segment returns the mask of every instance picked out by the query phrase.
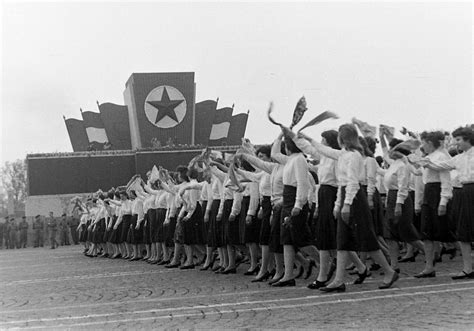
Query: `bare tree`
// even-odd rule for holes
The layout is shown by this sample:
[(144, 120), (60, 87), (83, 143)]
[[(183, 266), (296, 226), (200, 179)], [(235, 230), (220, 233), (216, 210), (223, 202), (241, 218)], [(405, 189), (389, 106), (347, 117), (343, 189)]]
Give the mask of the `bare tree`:
[(26, 178), (27, 180), (26, 164), (24, 160), (17, 160), (13, 162), (5, 162), (5, 163), (1, 170), (1, 182), (4, 190), (7, 196), (11, 196), (13, 200), (15, 210), (24, 210), (25, 200), (27, 195), (26, 188)]

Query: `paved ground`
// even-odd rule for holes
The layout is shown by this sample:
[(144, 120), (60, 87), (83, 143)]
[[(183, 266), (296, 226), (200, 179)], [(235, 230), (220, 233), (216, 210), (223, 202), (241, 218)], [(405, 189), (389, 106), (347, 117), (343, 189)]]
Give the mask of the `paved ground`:
[[(96, 329), (211, 328), (215, 329), (230, 328), (370, 329), (474, 329), (474, 280), (452, 281), (449, 275), (460, 268), (460, 258), (441, 263), (438, 268), (438, 278), (419, 280), (410, 276), (422, 269), (421, 258), (415, 263), (401, 264), (402, 276), (395, 288), (383, 291), (376, 289), (382, 278), (376, 273), (362, 285), (349, 287), (347, 292), (339, 294), (326, 294), (306, 289), (307, 281), (298, 280), (296, 288), (273, 288), (264, 283), (250, 283), (251, 278), (241, 275), (222, 275), (194, 270), (181, 271), (144, 263), (98, 258), (93, 259), (83, 256), (79, 245), (55, 250), (43, 249), (0, 250), (0, 329)], [(239, 270), (242, 274), (247, 265), (242, 265)]]

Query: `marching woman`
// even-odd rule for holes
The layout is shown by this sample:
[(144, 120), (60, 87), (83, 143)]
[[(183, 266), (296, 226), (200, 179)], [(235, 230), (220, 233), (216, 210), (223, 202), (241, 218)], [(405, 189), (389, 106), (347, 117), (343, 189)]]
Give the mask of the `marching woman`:
[(162, 244), (164, 241), (164, 237), (163, 224), (165, 220), (167, 205), (167, 197), (165, 192), (162, 186), (162, 182), (160, 179), (156, 179), (156, 181), (152, 182), (151, 185), (148, 184), (144, 186), (146, 192), (154, 195), (155, 201), (154, 205), (155, 207), (154, 218), (151, 223), (150, 228), (152, 252), (152, 258), (150, 259), (150, 263), (155, 264), (159, 263), (161, 259), (162, 255)]
[(461, 127), (452, 132), (457, 148), (463, 152), (449, 160), (443, 161), (437, 161), (430, 158), (427, 168), (434, 170), (457, 170), (459, 180), (462, 184), (462, 188), (460, 194), (461, 206), (457, 216), (457, 232), (458, 239), (460, 244), (463, 262), (463, 270), (452, 278), (456, 280), (469, 278), (473, 280), (474, 276), (471, 254), (472, 249), (471, 244), (474, 240), (474, 150), (472, 147), (474, 143), (474, 133), (472, 128), (466, 127)]
[(131, 202), (128, 198), (128, 195), (126, 191), (119, 191), (120, 201), (111, 200), (109, 201), (119, 207), (119, 218), (114, 226), (114, 230), (117, 230), (121, 225), (121, 232), (117, 234), (118, 238), (118, 242), (121, 248), (121, 254), (122, 258), (127, 259), (131, 258), (131, 249), (128, 243), (126, 242), (127, 238), (128, 232), (130, 228), (131, 219), (132, 215)]
[[(384, 289), (392, 286), (399, 276), (390, 266), (382, 253), (375, 233), (367, 198), (360, 186), (362, 178), (364, 163), (362, 155), (363, 151), (358, 139), (358, 132), (353, 124), (344, 124), (339, 128), (338, 141), (342, 150), (336, 150), (317, 142), (306, 136), (299, 134), (304, 138), (308, 140), (315, 149), (315, 152), (338, 161), (337, 165), (338, 191), (334, 211), (338, 221), (337, 226), (337, 259), (336, 276), (327, 286), (319, 289), (325, 292), (343, 292), (346, 288), (344, 282), (345, 265), (351, 259), (358, 271), (358, 279), (353, 283), (361, 285), (368, 275), (368, 268), (358, 257), (355, 251), (368, 252), (372, 259), (382, 267), (384, 272), (384, 281), (378, 288)], [(295, 139), (298, 146), (305, 145), (303, 139)], [(290, 135), (295, 135), (288, 130)]]
[[(136, 192), (138, 196), (143, 202), (143, 212), (144, 216), (142, 229), (142, 241), (145, 247), (146, 254), (142, 259), (148, 262), (151, 256), (151, 247), (150, 228), (150, 224), (151, 206), (152, 200), (154, 203), (154, 196), (145, 192), (142, 190), (137, 190)], [(146, 173), (149, 179), (150, 172)]]
[(121, 240), (122, 226), (121, 221), (122, 217), (121, 210), (120, 206), (110, 201), (120, 202), (120, 195), (118, 190), (116, 190), (113, 196), (108, 198), (107, 202), (110, 204), (114, 211), (115, 217), (113, 224), (108, 224), (111, 228), (110, 242), (111, 242), (113, 249), (113, 255), (110, 257), (114, 259), (120, 257), (121, 257), (120, 248)]
[(138, 246), (142, 244), (143, 239), (142, 237), (143, 233), (143, 229), (142, 227), (144, 218), (143, 207), (143, 203), (142, 199), (138, 197), (135, 190), (131, 190), (130, 194), (132, 201), (132, 213), (131, 226), (129, 232), (129, 240), (131, 244), (132, 248), (132, 254), (131, 261), (136, 261), (142, 259), (142, 253)]
[[(296, 248), (317, 259), (317, 249), (312, 245), (311, 231), (307, 222), (307, 218), (309, 210), (308, 204), (309, 186), (309, 172), (306, 160), (300, 149), (296, 146), (291, 137), (295, 135), (289, 129), (282, 127), (285, 137), (285, 147), (287, 156), (286, 163), (283, 170), (283, 205), (281, 215), (281, 243), (283, 244), (284, 262), (285, 271), (283, 277), (277, 282), (271, 285), (276, 287), (291, 286), (295, 286), (295, 281), (293, 271)], [(274, 158), (273, 150), (272, 148), (272, 158)], [(310, 268), (312, 267), (308, 262)]]
[[(271, 228), (270, 221), (272, 210), (272, 203), (271, 196), (272, 192), (271, 185), (271, 170), (264, 164), (276, 165), (276, 163), (271, 163), (271, 146), (263, 146), (256, 150), (256, 157), (250, 154), (240, 154), (239, 156), (255, 168), (255, 167), (261, 170), (257, 173), (249, 172), (242, 170), (238, 171), (245, 177), (250, 179), (259, 184), (260, 206), (259, 218), (261, 222), (259, 241), (261, 247), (262, 263), (261, 267), (253, 282), (258, 282), (267, 280), (271, 275), (270, 265), (272, 265), (273, 253), (270, 252), (270, 248)], [(267, 168), (266, 171), (262, 168)]]
[(82, 212), (77, 230), (79, 233), (79, 241), (84, 244), (84, 253), (88, 252), (87, 239), (87, 223), (90, 218), (90, 212), (89, 207), (90, 205), (88, 201), (85, 204), (78, 200), (77, 204), (78, 205), (73, 208), (78, 208)]
[[(311, 289), (318, 289), (327, 285), (333, 274), (335, 269), (335, 265), (332, 261), (331, 257), (335, 258), (337, 246), (336, 241), (336, 237), (337, 221), (334, 216), (334, 208), (337, 197), (338, 184), (336, 174), (337, 164), (337, 160), (322, 155), (317, 150), (304, 140), (296, 140), (297, 146), (304, 152), (320, 162), (317, 166), (317, 172), (320, 185), (318, 193), (318, 221), (316, 225), (316, 245), (319, 251), (320, 257), (320, 266), (319, 273), (315, 281), (307, 286)], [(322, 144), (336, 150), (341, 150), (337, 140), (338, 134), (336, 130), (329, 130), (322, 133)]]
[[(421, 235), (424, 241), (426, 263), (423, 271), (415, 276), (417, 278), (425, 278), (436, 277), (436, 273), (434, 268), (435, 248), (435, 242), (455, 242), (455, 234), (449, 231), (449, 221), (447, 215), (447, 205), (452, 196), (452, 188), (450, 174), (448, 170), (443, 170), (439, 171), (428, 168), (424, 170), (423, 176), (425, 184), (423, 202), (421, 213)], [(422, 132), (421, 137), (423, 150), (428, 154), (426, 158), (430, 161), (436, 163), (446, 162), (450, 159), (449, 155), (444, 152), (444, 147), (442, 144), (444, 140), (444, 133), (435, 131), (433, 132)]]
[(108, 199), (113, 199), (114, 195), (114, 189), (108, 190), (107, 197), (105, 203), (109, 216), (106, 221), (106, 226), (104, 236), (104, 244), (105, 250), (102, 256), (107, 257), (112, 257), (115, 253), (115, 249), (113, 244), (111, 240), (112, 239), (113, 225), (117, 218), (115, 213), (116, 211), (116, 207), (108, 202)]
[(105, 229), (105, 219), (109, 216), (104, 202), (105, 196), (101, 192), (99, 197), (96, 201), (97, 209), (91, 224), (89, 226), (91, 229), (92, 237), (91, 238), (92, 245), (89, 251), (86, 255), (90, 257), (96, 257), (99, 249), (102, 243), (104, 235)]
[[(393, 138), (390, 142), (391, 149), (388, 155), (391, 161), (389, 168), (385, 171), (384, 178), (384, 184), (388, 191), (386, 203), (386, 222), (387, 224), (385, 236), (388, 242), (390, 250), (391, 267), (399, 272), (398, 266), (399, 242), (407, 243), (421, 251), (425, 249), (419, 237), (419, 235), (413, 223), (414, 213), (414, 203), (412, 197), (409, 193), (409, 184), (411, 175), (408, 167), (403, 160), (404, 156), (408, 156), (411, 152), (401, 147), (396, 146), (403, 141)], [(382, 132), (381, 141), (386, 140)]]

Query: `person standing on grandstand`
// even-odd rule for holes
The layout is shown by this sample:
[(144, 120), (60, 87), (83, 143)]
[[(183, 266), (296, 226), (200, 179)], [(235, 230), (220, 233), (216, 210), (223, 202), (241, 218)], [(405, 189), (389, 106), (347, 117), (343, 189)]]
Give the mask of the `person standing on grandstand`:
[(34, 243), (34, 247), (43, 247), (44, 243), (44, 223), (41, 219), (41, 215), (37, 215), (33, 224), (33, 228), (35, 235)]
[(52, 211), (51, 213), (50, 211), (48, 220), (47, 225), (51, 247), (51, 249), (56, 249), (54, 248), (58, 247), (58, 243), (56, 239), (57, 230), (58, 224), (57, 226), (57, 221), (54, 217), (54, 215)]
[(23, 215), (21, 223), (19, 224), (20, 236), (19, 241), (20, 239), (20, 248), (26, 248), (27, 242), (27, 234), (29, 225), (28, 224), (26, 221), (26, 217), (24, 216)]

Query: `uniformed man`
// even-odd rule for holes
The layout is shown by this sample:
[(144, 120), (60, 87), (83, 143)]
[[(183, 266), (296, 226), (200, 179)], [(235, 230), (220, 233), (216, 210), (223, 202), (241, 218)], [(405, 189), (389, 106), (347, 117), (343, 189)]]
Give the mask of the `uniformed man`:
[(35, 235), (34, 243), (34, 247), (43, 247), (44, 245), (44, 223), (41, 219), (41, 215), (37, 215), (33, 224), (33, 228)]
[(57, 230), (58, 226), (57, 221), (54, 217), (54, 216), (53, 212), (50, 212), (49, 215), (47, 227), (48, 228), (49, 236), (51, 247), (51, 249), (56, 249), (54, 248), (58, 247), (58, 243), (56, 239), (57, 234)]
[(70, 245), (69, 240), (69, 228), (66, 214), (63, 214), (59, 223), (60, 239), (60, 244), (61, 246), (66, 245)]
[(18, 226), (15, 221), (15, 218), (12, 217), (10, 220), (9, 237), (9, 247), (10, 249), (14, 249), (17, 244), (17, 236)]
[(24, 215), (22, 218), (22, 220), (19, 225), (20, 235), (20, 248), (26, 248), (27, 244), (27, 234), (29, 225), (28, 224)]

